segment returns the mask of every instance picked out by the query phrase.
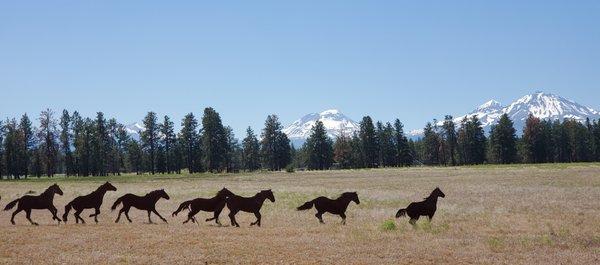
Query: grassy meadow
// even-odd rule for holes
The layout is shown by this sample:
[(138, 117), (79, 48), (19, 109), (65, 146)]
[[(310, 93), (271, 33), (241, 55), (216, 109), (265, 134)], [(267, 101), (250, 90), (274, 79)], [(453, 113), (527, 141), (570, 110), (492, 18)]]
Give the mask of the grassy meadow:
[[(33, 210), (32, 219), (40, 223), (39, 227), (30, 226), (22, 212), (16, 218), (17, 226), (9, 223), (11, 211), (0, 212), (0, 264), (69, 264), (78, 263), (137, 264), (160, 263), (187, 264), (229, 264), (234, 263), (267, 264), (406, 264), (456, 263), (553, 264), (600, 264), (600, 164), (557, 164), (547, 165), (484, 166), (439, 168), (435, 167), (290, 173), (276, 172), (213, 175), (209, 174), (190, 175), (122, 176), (103, 178), (78, 178), (32, 179), (21, 181), (0, 181), (0, 207), (30, 191), (41, 192), (52, 183), (57, 182), (66, 194), (54, 198), (61, 217), (65, 204), (77, 196), (87, 194), (108, 179), (119, 191), (106, 193), (99, 224), (87, 217), (93, 210), (86, 210), (82, 215), (88, 224), (73, 224), (74, 218), (70, 215), (69, 223), (57, 225), (46, 210)], [(262, 227), (249, 227), (255, 216), (240, 212), (237, 217), (242, 228), (230, 227), (226, 208), (221, 215), (222, 227), (202, 221), (213, 214), (202, 212), (197, 215), (200, 225), (190, 223), (183, 225), (187, 211), (174, 218), (170, 215), (182, 201), (197, 197), (211, 197), (224, 186), (237, 194), (250, 197), (262, 189), (273, 189), (276, 203), (266, 201), (262, 210)], [(163, 187), (172, 199), (158, 201), (158, 210), (170, 223), (164, 224), (154, 215), (155, 224), (148, 224), (146, 213), (132, 208), (130, 215), (135, 222), (114, 224), (117, 212), (111, 212), (110, 207), (116, 198), (126, 193), (144, 194)], [(325, 224), (319, 224), (314, 215), (315, 209), (299, 212), (294, 209), (306, 201), (321, 195), (336, 197), (344, 191), (358, 191), (361, 205), (349, 204), (347, 225), (343, 226), (338, 216), (324, 215)], [(437, 185), (447, 196), (438, 200), (438, 212), (431, 223), (422, 218), (415, 227), (410, 226), (407, 218), (394, 219), (397, 210), (426, 197)]]

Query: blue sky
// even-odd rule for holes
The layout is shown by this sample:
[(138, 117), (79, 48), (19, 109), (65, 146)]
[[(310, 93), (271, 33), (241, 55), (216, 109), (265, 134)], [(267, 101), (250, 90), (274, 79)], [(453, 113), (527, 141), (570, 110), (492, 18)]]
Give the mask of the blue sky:
[(141, 120), (148, 110), (180, 120), (189, 111), (200, 116), (204, 107), (212, 106), (220, 113), (225, 123), (233, 127), (238, 137), (248, 125), (260, 131), (266, 115), (277, 113), (285, 125), (307, 113), (335, 107), (356, 120), (367, 114), (378, 120), (387, 121), (399, 117), (408, 129), (421, 128), (426, 121), (448, 114), (463, 114), (491, 98), (507, 103), (525, 94), (540, 90), (555, 93), (597, 109), (600, 105), (600, 1), (434, 1), (302, 1), (295, 3), (284, 1), (220, 1), (216, 4), (188, 1), (3, 1), (0, 6), (0, 118), (20, 116), (24, 111), (35, 117), (44, 108), (78, 110), (84, 115), (91, 116), (100, 111), (125, 123)]

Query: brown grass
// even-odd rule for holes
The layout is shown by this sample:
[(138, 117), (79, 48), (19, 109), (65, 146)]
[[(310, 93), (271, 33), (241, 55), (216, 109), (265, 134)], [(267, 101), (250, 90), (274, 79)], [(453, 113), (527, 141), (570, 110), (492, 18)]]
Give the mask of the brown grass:
[[(23, 214), (18, 214), (16, 227), (9, 224), (10, 211), (0, 213), (0, 264), (73, 263), (109, 263), (126, 264), (163, 263), (186, 264), (197, 263), (220, 264), (238, 263), (351, 264), (443, 263), (568, 264), (598, 264), (600, 260), (600, 166), (592, 164), (587, 165), (450, 168), (424, 168), (285, 173), (260, 173), (245, 175), (164, 177), (136, 176), (112, 178), (112, 183), (120, 189), (106, 196), (98, 226), (86, 217), (87, 225), (68, 224), (56, 226), (47, 211), (34, 211), (32, 218), (40, 223), (39, 227), (29, 226)], [(263, 228), (247, 227), (254, 218), (252, 214), (240, 213), (237, 218), (242, 228), (218, 227), (208, 223), (181, 225), (186, 213), (171, 219), (170, 214), (182, 200), (200, 196), (208, 197), (224, 186), (238, 194), (251, 196), (261, 189), (272, 188), (277, 199), (275, 203), (266, 202), (263, 211)], [(116, 214), (108, 209), (116, 197), (128, 192), (142, 194), (156, 188), (165, 188), (171, 197), (170, 201), (159, 200), (158, 210), (169, 220), (169, 224), (148, 225), (145, 212), (132, 210), (133, 224), (113, 224)], [(348, 224), (342, 227), (337, 216), (325, 215), (325, 225), (320, 225), (314, 216), (314, 210), (298, 212), (293, 209), (305, 201), (318, 195), (336, 196), (343, 191), (358, 191), (361, 201), (360, 205), (351, 204), (348, 211)], [(432, 223), (420, 220), (416, 229), (410, 226), (407, 219), (398, 219), (390, 223), (397, 209), (426, 196), (437, 185), (448, 195), (438, 203), (438, 211)], [(66, 195), (54, 199), (61, 215), (65, 204), (76, 195), (87, 194), (101, 183), (101, 179), (78, 181), (57, 179)], [(30, 190), (40, 192), (52, 182), (41, 180), (22, 182), (0, 182), (1, 206)], [(224, 224), (229, 224), (226, 209), (220, 218)], [(200, 212), (198, 220), (207, 218), (210, 214)]]

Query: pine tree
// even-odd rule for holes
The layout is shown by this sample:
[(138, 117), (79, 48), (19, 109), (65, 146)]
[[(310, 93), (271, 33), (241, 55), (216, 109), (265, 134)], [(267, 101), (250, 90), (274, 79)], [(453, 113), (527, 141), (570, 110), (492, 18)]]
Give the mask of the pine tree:
[(4, 172), (5, 168), (4, 155), (4, 145), (5, 131), (5, 127), (2, 120), (0, 120), (0, 180), (2, 179), (5, 173)]
[(223, 163), (228, 173), (229, 172), (238, 172), (241, 167), (242, 167), (241, 156), (242, 151), (238, 141), (235, 137), (233, 130), (229, 125), (224, 128), (225, 132), (226, 144), (224, 159)]
[(71, 127), (71, 118), (67, 110), (63, 110), (63, 112), (60, 121), (60, 125), (61, 129), (60, 136), (61, 147), (63, 158), (65, 172), (64, 172), (67, 177), (73, 174), (73, 160), (71, 148), (71, 135), (70, 131)]
[(424, 148), (424, 163), (428, 165), (436, 165), (440, 163), (439, 151), (440, 149), (440, 138), (434, 127), (431, 122), (428, 122), (424, 128), (423, 134), (424, 134), (423, 142)]
[(516, 144), (517, 140), (516, 133), (513, 123), (510, 119), (507, 114), (503, 114), (500, 118), (499, 123), (492, 128), (490, 134), (490, 156), (492, 160), (497, 163), (505, 164), (509, 164), (517, 162), (517, 151)]
[(351, 140), (352, 156), (351, 161), (353, 169), (354, 168), (364, 168), (366, 165), (364, 158), (362, 149), (363, 147), (361, 139), (359, 135), (359, 133), (355, 132), (354, 133)]
[(377, 138), (374, 126), (370, 116), (364, 116), (360, 123), (359, 135), (361, 142), (362, 161), (363, 161), (365, 167), (372, 168), (378, 166), (378, 155)]
[(250, 171), (254, 171), (260, 169), (260, 145), (258, 140), (251, 127), (248, 127), (246, 131), (246, 136), (243, 140), (242, 145), (243, 152), (242, 159), (243, 166), (245, 170)]
[(461, 123), (461, 127), (458, 131), (458, 148), (459, 158), (462, 164), (481, 164), (485, 162), (486, 156), (486, 137), (480, 121), (477, 116), (473, 116), (469, 119), (465, 117)]
[(143, 151), (141, 145), (134, 139), (130, 139), (127, 145), (127, 149), (130, 167), (134, 173), (135, 172), (138, 175), (142, 173), (143, 171)]
[(327, 135), (327, 133), (323, 124), (321, 121), (317, 121), (311, 130), (311, 134), (305, 143), (303, 148), (307, 150), (308, 154), (308, 158), (307, 165), (309, 169), (322, 170), (330, 168), (333, 161), (333, 144), (331, 139)]
[(18, 165), (20, 156), (19, 151), (19, 145), (20, 141), (19, 137), (19, 133), (16, 120), (14, 119), (7, 119), (4, 127), (5, 133), (5, 137), (3, 145), (4, 151), (4, 157), (7, 177), (10, 178), (19, 179), (19, 169)]
[(261, 134), (262, 139), (261, 142), (261, 154), (263, 167), (272, 170), (280, 170), (288, 165), (291, 161), (291, 152), (289, 140), (286, 135), (282, 132), (282, 127), (276, 115), (269, 115), (265, 122), (265, 127)]
[(389, 121), (384, 125), (378, 121), (377, 126), (377, 135), (379, 150), (380, 157), (379, 161), (381, 166), (386, 167), (394, 166), (396, 163), (396, 158), (397, 156), (395, 142), (394, 129)]
[(42, 160), (44, 167), (45, 172), (48, 177), (53, 177), (56, 172), (57, 161), (58, 155), (58, 149), (57, 136), (56, 121), (53, 116), (54, 114), (52, 110), (48, 109), (42, 112), (39, 119), (40, 123), (40, 129), (38, 133), (38, 137), (41, 143)]
[(540, 119), (530, 114), (526, 120), (526, 124), (523, 130), (523, 139), (525, 147), (525, 158), (527, 162), (532, 163), (540, 163), (544, 162), (546, 155), (544, 151), (544, 140), (542, 134), (542, 128)]
[(593, 126), (593, 130), (592, 132), (595, 150), (594, 151), (594, 158), (596, 162), (600, 161), (600, 119), (596, 120), (598, 121), (594, 121)]
[(396, 166), (409, 166), (413, 164), (413, 156), (411, 153), (410, 148), (408, 144), (408, 141), (404, 133), (403, 125), (398, 118), (394, 123), (394, 131), (395, 141), (396, 153), (397, 157), (396, 158)]
[(334, 161), (338, 164), (340, 168), (345, 169), (349, 168), (354, 167), (352, 157), (352, 140), (346, 133), (342, 131), (336, 138), (333, 147), (334, 156), (333, 157)]
[(150, 111), (146, 116), (143, 121), (145, 129), (141, 134), (142, 151), (144, 151), (148, 164), (147, 164), (149, 172), (154, 175), (156, 171), (156, 159), (157, 151), (159, 143), (158, 144), (159, 139), (158, 135), (159, 131), (159, 126), (157, 123), (157, 118), (156, 113)]
[(127, 147), (130, 138), (128, 134), (124, 125), (117, 123), (116, 125), (116, 129), (114, 132), (115, 143), (116, 155), (116, 162), (117, 170), (116, 172), (119, 176), (121, 172), (126, 171)]
[(175, 161), (174, 163), (175, 153), (174, 153), (176, 142), (176, 136), (174, 130), (174, 124), (169, 117), (165, 115), (162, 125), (161, 124), (160, 129), (162, 136), (162, 145), (164, 149), (164, 156), (165, 170), (167, 173), (171, 173), (175, 171)]
[(204, 114), (202, 120), (203, 133), (202, 136), (202, 148), (204, 157), (203, 159), (208, 171), (217, 172), (226, 167), (227, 143), (226, 133), (221, 121), (220, 115), (212, 108), (209, 107), (204, 109)]
[(458, 145), (457, 139), (457, 135), (455, 127), (455, 124), (451, 115), (446, 115), (444, 122), (442, 126), (443, 130), (443, 137), (445, 144), (448, 148), (447, 155), (449, 159), (452, 166), (457, 165), (456, 154), (457, 145)]
[(108, 125), (103, 113), (98, 111), (97, 113), (94, 125), (92, 143), (92, 154), (93, 159), (92, 168), (92, 174), (98, 176), (107, 176), (109, 167), (110, 152), (111, 148), (111, 144)]
[(31, 122), (27, 114), (23, 114), (20, 121), (19, 125), (19, 129), (22, 136), (23, 143), (21, 144), (24, 149), (22, 153), (22, 158), (20, 161), (20, 175), (23, 175), (26, 179), (29, 174), (29, 169), (31, 157), (31, 152), (35, 145), (35, 137)]
[(188, 113), (184, 118), (181, 125), (182, 127), (179, 134), (179, 142), (182, 147), (183, 151), (183, 156), (186, 162), (185, 166), (188, 168), (189, 173), (201, 172), (202, 170), (200, 159), (200, 141), (198, 133), (198, 125), (197, 121), (192, 113)]

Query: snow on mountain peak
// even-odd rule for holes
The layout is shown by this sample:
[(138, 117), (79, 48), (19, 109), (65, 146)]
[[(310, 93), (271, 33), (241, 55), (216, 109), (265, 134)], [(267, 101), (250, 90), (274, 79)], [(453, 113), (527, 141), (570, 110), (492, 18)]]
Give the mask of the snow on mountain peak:
[(493, 99), (484, 103), (476, 108), (476, 111), (495, 110), (503, 108), (502, 107), (501, 103)]
[(293, 123), (282, 130), (294, 143), (301, 144), (310, 136), (311, 130), (318, 120), (323, 123), (329, 137), (334, 138), (340, 135), (342, 132), (350, 135), (359, 129), (359, 124), (346, 116), (336, 109), (330, 109), (319, 113), (314, 113), (308, 114), (301, 118), (293, 122)]

